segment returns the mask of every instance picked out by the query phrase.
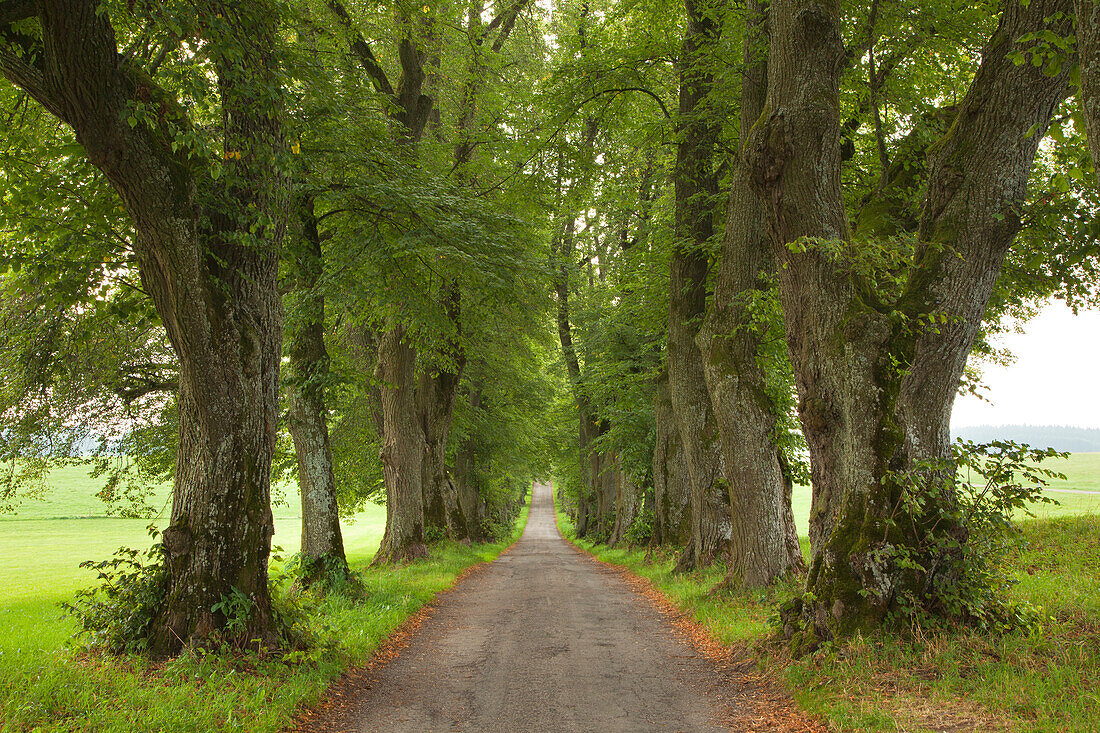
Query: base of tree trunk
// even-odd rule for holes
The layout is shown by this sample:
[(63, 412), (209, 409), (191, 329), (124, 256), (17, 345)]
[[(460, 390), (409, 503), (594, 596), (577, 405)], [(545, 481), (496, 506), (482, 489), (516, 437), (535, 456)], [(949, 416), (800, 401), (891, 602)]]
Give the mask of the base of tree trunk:
[(354, 575), (348, 565), (343, 552), (334, 552), (330, 554), (310, 559), (303, 559), (301, 570), (300, 585), (305, 588), (318, 588), (326, 590), (346, 584)]
[(200, 613), (189, 612), (185, 609), (173, 611), (171, 607), (151, 623), (148, 635), (147, 652), (152, 659), (163, 659), (176, 656), (186, 649), (215, 650), (227, 645), (231, 648), (274, 651), (282, 647), (282, 640), (276, 629), (276, 624), (270, 606), (262, 608), (257, 605), (253, 607), (248, 623), (234, 634), (229, 634), (225, 627), (225, 620), (211, 611), (204, 611)]
[(384, 541), (372, 561), (371, 566), (377, 566), (399, 564), (427, 558), (431, 555), (425, 542), (411, 542), (398, 546), (390, 546)]

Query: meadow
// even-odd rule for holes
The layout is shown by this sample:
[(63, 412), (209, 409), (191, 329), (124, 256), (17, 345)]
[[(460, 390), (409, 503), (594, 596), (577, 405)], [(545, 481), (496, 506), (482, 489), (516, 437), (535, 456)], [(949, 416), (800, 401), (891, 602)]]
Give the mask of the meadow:
[[(307, 617), (311, 633), (326, 641), (316, 653), (299, 658), (296, 653), (265, 659), (235, 659), (192, 652), (163, 665), (136, 656), (116, 660), (83, 654), (69, 644), (75, 625), (62, 617), (61, 602), (71, 600), (76, 590), (95, 582), (94, 572), (77, 567), (82, 560), (104, 560), (120, 547), (146, 548), (151, 542), (147, 526), (164, 524), (168, 509), (152, 520), (106, 517), (95, 484), (79, 466), (53, 472), (50, 492), (21, 505), (17, 514), (0, 518), (0, 731), (186, 731), (235, 730), (273, 733), (289, 726), (296, 711), (317, 701), (332, 678), (351, 666), (364, 663), (395, 628), (453, 582), (465, 568), (494, 558), (519, 535), (527, 514), (521, 513), (514, 535), (497, 543), (468, 546), (440, 542), (429, 560), (361, 573), (365, 596), (355, 601), (339, 595), (305, 601), (315, 609)], [(349, 563), (354, 570), (364, 571), (380, 542), (385, 526), (385, 508), (369, 503), (364, 511), (341, 522)], [(283, 499), (274, 506), (277, 554), (289, 557), (300, 545), (300, 510), (295, 486), (279, 487)], [(159, 496), (167, 508), (167, 489), (162, 487)]]

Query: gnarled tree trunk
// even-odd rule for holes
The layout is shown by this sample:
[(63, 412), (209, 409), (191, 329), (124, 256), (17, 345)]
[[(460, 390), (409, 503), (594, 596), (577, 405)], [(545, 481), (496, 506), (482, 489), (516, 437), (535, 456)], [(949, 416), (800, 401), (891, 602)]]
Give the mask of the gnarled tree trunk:
[[(952, 476), (927, 465), (950, 457), (949, 420), (955, 392), (1007, 249), (1019, 227), (1018, 211), (1041, 135), (1027, 135), (1034, 125), (1041, 133), (1067, 91), (1067, 71), (1051, 77), (1029, 64), (1018, 66), (1007, 56), (1022, 35), (1050, 27), (1062, 36), (1069, 32), (1069, 0), (1008, 2), (952, 127), (930, 151), (929, 179), (914, 258), (905, 284), (897, 293), (883, 292), (857, 278), (842, 252), (849, 235), (839, 181), (838, 95), (841, 54), (839, 6), (830, 3), (784, 0), (773, 4), (772, 46), (766, 114), (754, 128), (749, 147), (753, 183), (768, 204), (769, 228), (777, 258), (790, 352), (800, 395), (800, 414), (813, 461), (814, 503), (811, 527), (814, 555), (806, 584), (813, 600), (789, 608), (787, 619), (802, 624), (794, 645), (808, 649), (824, 638), (878, 625), (902, 604), (916, 604), (933, 613), (944, 611), (939, 592), (959, 570), (958, 544), (966, 541), (966, 528), (946, 519), (953, 505)], [(928, 504), (914, 511), (903, 494), (914, 491)]]
[(410, 560), (429, 555), (424, 541), (423, 466), (426, 445), (420, 423), (416, 390), (416, 350), (406, 342), (404, 325), (392, 323), (379, 344), (376, 378), (380, 381), (383, 422), (383, 445), (381, 454), (386, 492), (387, 518), (384, 536), (373, 562), (377, 564)]
[(667, 364), (670, 395), (692, 486), (692, 538), (676, 566), (681, 570), (704, 567), (714, 561), (729, 534), (728, 497), (723, 482), (717, 429), (703, 371), (702, 358), (694, 340), (706, 311), (708, 264), (707, 243), (713, 235), (718, 189), (713, 160), (719, 127), (703, 107), (713, 88), (710, 56), (721, 32), (721, 22), (714, 7), (702, 7), (692, 0), (687, 0), (687, 17), (680, 61), (680, 133), (675, 174), (675, 241), (672, 253)]
[[(214, 62), (225, 119), (225, 150), (239, 152), (219, 185), (183, 147), (173, 151), (169, 124), (186, 130), (190, 123), (176, 101), (119, 53), (109, 13), (91, 0), (45, 0), (33, 3), (2, 3), (4, 22), (34, 18), (41, 24), (41, 41), (21, 34), (22, 41), (42, 45), (18, 57), (0, 49), (0, 71), (73, 129), (89, 160), (104, 172), (136, 226), (135, 250), (142, 282), (157, 308), (180, 363), (179, 392), (180, 435), (171, 520), (162, 534), (168, 572), (164, 600), (148, 629), (149, 647), (154, 654), (172, 653), (187, 645), (206, 645), (220, 642), (279, 644), (266, 578), (273, 524), (269, 502), (270, 466), (277, 426), (277, 394), (282, 318), (276, 282), (279, 246), (286, 224), (286, 180), (270, 163), (281, 142), (281, 114), (264, 92), (279, 82), (273, 57), (277, 13), (263, 1), (241, 8), (200, 2), (201, 16), (222, 15), (221, 32), (211, 32), (205, 51)], [(237, 592), (249, 598), (239, 636), (226, 639), (226, 613), (213, 610), (220, 600)], [(155, 111), (155, 118), (131, 127), (127, 112), (136, 101)]]
[(463, 356), (456, 370), (442, 369), (436, 374), (422, 373), (420, 378), (419, 397), (420, 413), (425, 441), (425, 450), (423, 468), (423, 487), (425, 528), (434, 528), (459, 541), (470, 539), (470, 529), (461, 504), (447, 473), (446, 453), (457, 390), (461, 379)]
[[(775, 441), (779, 409), (767, 392), (767, 377), (759, 360), (761, 350), (760, 329), (768, 326), (753, 322), (753, 309), (768, 294), (768, 276), (773, 270), (763, 206), (748, 184), (748, 172), (740, 159), (734, 163), (733, 182), (718, 277), (707, 318), (696, 339), (720, 437), (725, 480), (729, 493), (731, 532), (727, 583), (751, 588), (766, 585), (787, 572), (804, 568), (790, 505), (790, 487), (780, 462), (783, 457)], [(746, 6), (745, 71), (743, 76), (741, 119), (742, 143), (762, 111), (766, 87), (767, 44), (763, 6), (751, 0)]]

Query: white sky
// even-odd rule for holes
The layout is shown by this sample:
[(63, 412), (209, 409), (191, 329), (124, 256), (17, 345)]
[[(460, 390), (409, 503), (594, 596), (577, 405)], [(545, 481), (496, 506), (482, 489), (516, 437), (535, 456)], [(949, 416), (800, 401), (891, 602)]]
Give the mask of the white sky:
[(1024, 325), (1024, 333), (1009, 333), (1001, 336), (996, 345), (1008, 347), (1016, 357), (1015, 363), (1007, 367), (983, 365), (984, 396), (990, 401), (985, 402), (969, 395), (957, 398), (952, 415), (952, 426), (1027, 424), (1036, 425), (1066, 425), (1100, 429), (1100, 310), (1080, 311), (1076, 317), (1066, 305), (1056, 301), (1046, 306), (1040, 314)]

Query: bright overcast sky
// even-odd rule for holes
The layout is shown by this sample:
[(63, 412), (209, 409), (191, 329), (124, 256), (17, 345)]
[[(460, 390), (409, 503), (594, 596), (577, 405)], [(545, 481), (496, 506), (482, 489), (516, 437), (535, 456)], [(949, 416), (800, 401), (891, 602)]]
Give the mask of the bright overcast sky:
[(986, 403), (967, 394), (956, 400), (952, 416), (952, 426), (1029, 424), (1034, 425), (1067, 425), (1081, 427), (1100, 428), (1100, 311), (1081, 311), (1076, 316), (1062, 302), (1053, 302), (1024, 326), (1024, 333), (1011, 333), (1001, 336), (998, 345), (1007, 346), (1017, 357), (1015, 363), (1007, 367), (988, 365), (983, 367)]

